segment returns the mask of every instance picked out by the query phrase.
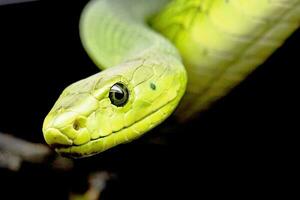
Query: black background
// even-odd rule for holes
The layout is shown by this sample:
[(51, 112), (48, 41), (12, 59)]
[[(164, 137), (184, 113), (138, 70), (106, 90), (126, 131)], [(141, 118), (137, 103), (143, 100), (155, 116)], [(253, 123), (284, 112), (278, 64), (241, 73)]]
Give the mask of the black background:
[[(117, 174), (117, 178), (109, 182), (108, 186), (103, 195), (103, 199), (155, 199), (180, 197), (184, 199), (194, 196), (201, 198), (208, 196), (238, 197), (255, 196), (262, 192), (264, 196), (283, 194), (282, 179), (289, 176), (286, 168), (290, 163), (289, 159), (293, 151), (293, 135), (299, 133), (298, 129), (293, 129), (296, 124), (296, 96), (299, 91), (296, 70), (299, 66), (299, 50), (300, 32), (298, 31), (269, 59), (228, 95), (214, 104), (212, 108), (192, 121), (179, 127), (170, 119), (137, 141), (114, 148), (97, 156), (75, 161), (75, 169), (70, 172), (52, 172), (48, 166), (36, 166), (25, 163), (19, 172), (15, 173), (0, 168), (0, 199), (6, 195), (13, 199), (20, 195), (25, 199), (67, 199), (69, 190), (85, 190), (85, 175), (94, 170), (107, 170)], [(50, 2), (37, 2), (0, 6), (0, 130), (33, 142), (44, 143), (41, 130), (43, 119), (63, 89), (73, 82), (98, 72), (98, 68), (92, 63), (81, 46), (78, 31), (78, 22), (81, 10), (87, 1), (54, 1)], [(163, 138), (163, 143), (150, 141), (158, 141), (157, 138)]]

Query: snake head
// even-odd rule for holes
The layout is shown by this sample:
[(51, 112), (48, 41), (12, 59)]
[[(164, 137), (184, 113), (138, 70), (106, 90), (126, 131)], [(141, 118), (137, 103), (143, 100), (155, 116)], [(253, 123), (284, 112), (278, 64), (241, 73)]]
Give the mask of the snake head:
[(105, 70), (71, 85), (65, 89), (44, 121), (43, 128), (44, 137), (47, 143), (57, 151), (63, 155), (74, 157), (80, 157), (89, 156), (103, 151), (124, 142), (128, 142), (140, 136), (144, 133), (157, 125), (170, 115), (178, 103), (184, 91), (180, 82), (179, 74), (177, 78), (176, 70), (172, 72), (169, 67), (155, 67), (157, 63), (148, 63), (139, 60), (130, 62)]

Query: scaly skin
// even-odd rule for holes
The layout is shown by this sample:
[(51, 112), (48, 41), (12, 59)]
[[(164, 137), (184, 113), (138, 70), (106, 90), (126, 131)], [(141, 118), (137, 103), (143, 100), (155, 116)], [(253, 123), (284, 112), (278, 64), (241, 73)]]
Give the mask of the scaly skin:
[[(121, 143), (127, 142), (140, 136), (166, 119), (177, 106), (184, 93), (187, 81), (186, 68), (188, 73), (189, 80), (186, 94), (177, 112), (177, 116), (184, 120), (204, 109), (212, 102), (224, 95), (280, 46), (289, 35), (299, 27), (300, 15), (300, 4), (298, 0), (233, 0), (174, 0), (166, 6), (167, 0), (98, 0), (92, 2), (84, 9), (80, 23), (81, 39), (86, 50), (94, 62), (101, 68), (106, 70), (73, 84), (64, 91), (44, 121), (43, 130), (46, 142), (60, 153), (69, 156), (78, 157), (89, 156), (103, 151)], [(109, 93), (113, 85), (119, 82), (123, 83), (129, 91), (129, 98), (126, 104), (119, 107), (112, 104)], [(173, 42), (177, 49), (164, 37), (150, 29), (146, 22), (149, 18), (152, 26)], [(185, 67), (181, 63), (181, 56)]]
[(174, 0), (152, 20), (152, 26), (171, 40), (180, 52), (188, 74), (188, 84), (186, 93), (177, 111), (177, 117), (183, 121), (189, 119), (201, 111), (208, 108), (212, 103), (226, 94), (258, 66), (264, 62), (299, 26), (300, 18), (300, 0), (187, 0)]

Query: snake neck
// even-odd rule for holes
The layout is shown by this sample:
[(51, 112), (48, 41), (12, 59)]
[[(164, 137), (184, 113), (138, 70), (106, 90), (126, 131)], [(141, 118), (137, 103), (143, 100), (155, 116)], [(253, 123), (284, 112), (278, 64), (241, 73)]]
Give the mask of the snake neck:
[(171, 60), (181, 62), (179, 54), (174, 46), (169, 42), (147, 26), (147, 21), (153, 14), (158, 12), (168, 1), (166, 0), (156, 0), (150, 1), (142, 0), (131, 0), (127, 1), (121, 0), (103, 0), (99, 1), (91, 1), (83, 12), (80, 23), (81, 28), (80, 31), (81, 39), (86, 50), (91, 58), (98, 67), (104, 69), (132, 60), (144, 59), (153, 60), (158, 60), (163, 61), (167, 57)]

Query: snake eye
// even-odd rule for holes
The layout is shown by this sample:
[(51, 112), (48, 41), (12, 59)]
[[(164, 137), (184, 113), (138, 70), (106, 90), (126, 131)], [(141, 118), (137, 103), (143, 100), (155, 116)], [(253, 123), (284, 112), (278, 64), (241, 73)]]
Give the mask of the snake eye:
[(127, 88), (124, 84), (120, 83), (115, 83), (111, 88), (109, 93), (109, 97), (112, 104), (118, 107), (123, 106), (126, 104), (129, 96), (129, 93)]

